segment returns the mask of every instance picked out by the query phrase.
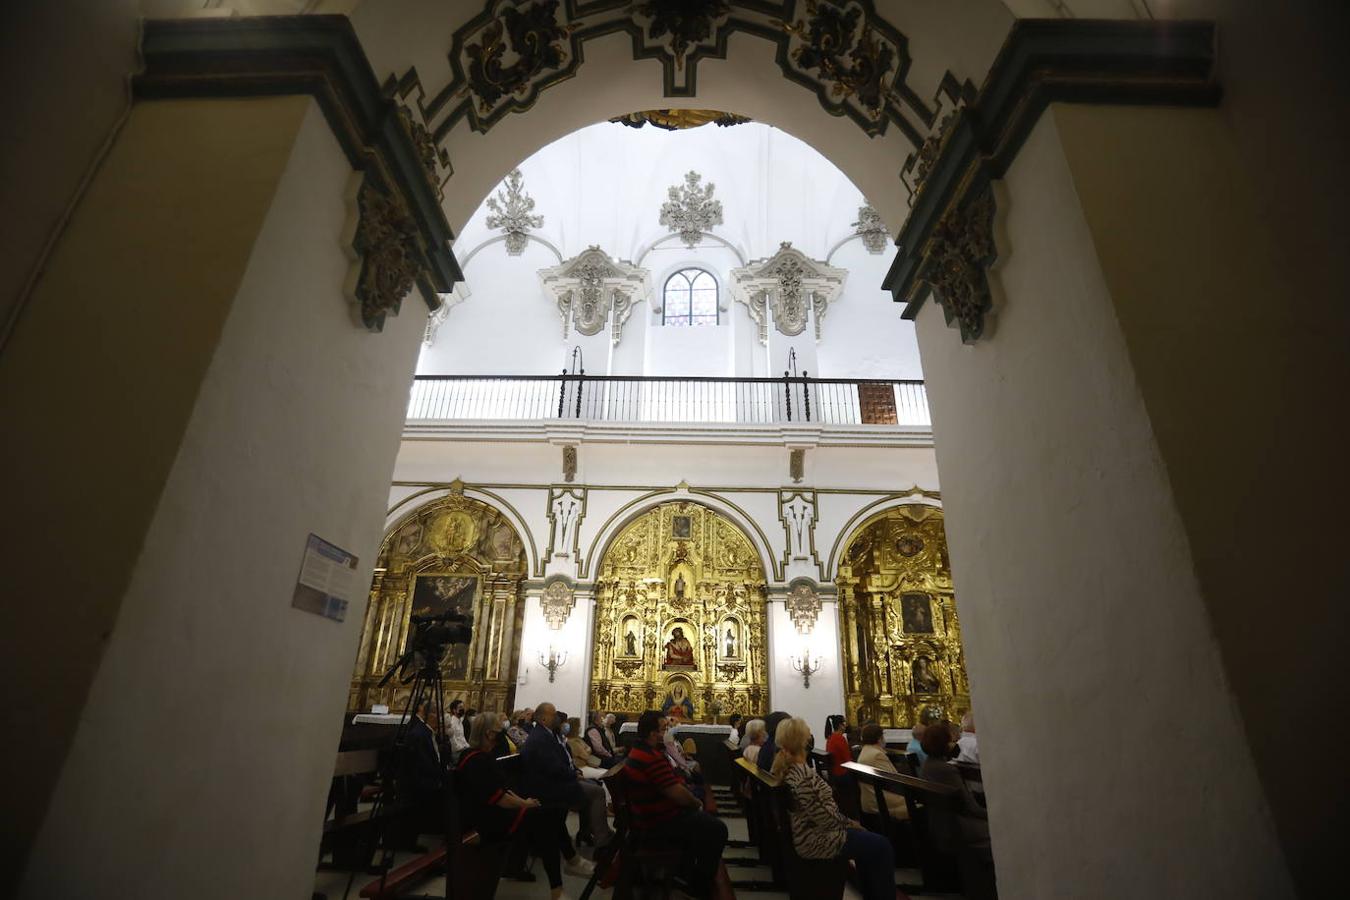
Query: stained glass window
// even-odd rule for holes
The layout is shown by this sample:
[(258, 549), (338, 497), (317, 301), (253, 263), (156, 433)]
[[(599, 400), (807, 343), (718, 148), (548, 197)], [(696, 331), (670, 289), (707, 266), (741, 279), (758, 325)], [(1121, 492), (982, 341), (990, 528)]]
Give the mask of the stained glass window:
[(719, 321), (718, 286), (713, 276), (703, 269), (689, 268), (675, 272), (666, 281), (663, 292), (663, 324), (677, 326), (716, 325)]

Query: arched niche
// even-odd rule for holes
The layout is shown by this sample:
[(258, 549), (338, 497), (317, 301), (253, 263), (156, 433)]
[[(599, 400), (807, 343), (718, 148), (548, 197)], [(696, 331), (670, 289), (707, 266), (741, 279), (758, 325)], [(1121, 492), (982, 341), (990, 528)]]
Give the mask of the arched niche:
[(924, 717), (941, 716), (956, 719), (971, 706), (941, 507), (912, 502), (875, 513), (854, 529), (844, 544), (835, 578), (842, 617), (841, 636), (846, 664), (845, 701), (849, 721), (874, 720), (884, 725), (911, 726)]
[(509, 709), (514, 691), (523, 615), (523, 582), (528, 576), (529, 557), (518, 530), (501, 509), (462, 493), (450, 492), (409, 511), (386, 531), (377, 561), (348, 701), (348, 709), (363, 710), (379, 702), (401, 712), (409, 690), (396, 678), (383, 687), (378, 684), (388, 670), (398, 664), (408, 645), (412, 616), (451, 612), (472, 616), (472, 642), (449, 645), (440, 664), (447, 702), (457, 697), (476, 709)]
[[(597, 567), (594, 653), (590, 697), (592, 708), (637, 714), (646, 709), (666, 707), (674, 683), (687, 685), (688, 706), (681, 715), (700, 722), (731, 714), (760, 715), (768, 710), (767, 622), (764, 568), (750, 538), (735, 522), (705, 505), (688, 500), (673, 500), (651, 507), (621, 526), (609, 541)], [(736, 645), (736, 656), (727, 656), (723, 643), (729, 622)]]

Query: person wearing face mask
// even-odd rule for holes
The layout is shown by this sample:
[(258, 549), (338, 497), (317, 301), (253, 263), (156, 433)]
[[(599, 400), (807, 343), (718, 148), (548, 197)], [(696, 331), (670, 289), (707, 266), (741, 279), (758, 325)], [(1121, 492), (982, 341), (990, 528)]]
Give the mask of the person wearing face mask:
[(528, 735), (526, 724), (529, 720), (529, 715), (531, 711), (523, 709), (514, 711), (511, 716), (507, 735), (517, 748), (522, 747)]
[[(535, 724), (520, 751), (523, 775), (522, 787), (529, 795), (537, 797), (546, 804), (579, 811), (582, 819), (581, 840), (589, 839), (599, 848), (612, 841), (613, 833), (606, 817), (605, 789), (598, 784), (580, 779), (560, 732), (562, 723), (554, 706), (545, 702), (535, 709)], [(573, 843), (564, 831), (564, 857)]]

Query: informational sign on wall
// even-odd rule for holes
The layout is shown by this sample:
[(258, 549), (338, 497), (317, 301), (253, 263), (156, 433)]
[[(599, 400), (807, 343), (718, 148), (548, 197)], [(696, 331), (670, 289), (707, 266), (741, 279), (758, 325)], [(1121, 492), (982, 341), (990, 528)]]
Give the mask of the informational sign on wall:
[(293, 607), (338, 621), (344, 621), (349, 604), (356, 595), (358, 584), (357, 572), (358, 558), (313, 534), (309, 534), (292, 603)]

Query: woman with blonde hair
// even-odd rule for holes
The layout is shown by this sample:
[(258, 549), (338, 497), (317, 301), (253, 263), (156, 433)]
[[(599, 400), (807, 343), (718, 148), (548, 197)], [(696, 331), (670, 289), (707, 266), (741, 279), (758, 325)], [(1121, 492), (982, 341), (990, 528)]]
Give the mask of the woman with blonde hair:
[(803, 859), (833, 859), (841, 855), (855, 862), (860, 888), (865, 900), (893, 900), (896, 895), (893, 851), (889, 842), (884, 836), (863, 830), (859, 824), (845, 817), (839, 810), (830, 787), (806, 762), (807, 745), (811, 738), (810, 728), (804, 719), (794, 717), (781, 721), (774, 736), (778, 749), (773, 768), (782, 767), (782, 779), (791, 792), (792, 803), (791, 828), (794, 848)]
[(767, 739), (767, 729), (763, 719), (753, 719), (748, 722), (745, 729), (745, 733), (740, 742), (741, 755), (749, 762), (755, 763), (760, 749)]

